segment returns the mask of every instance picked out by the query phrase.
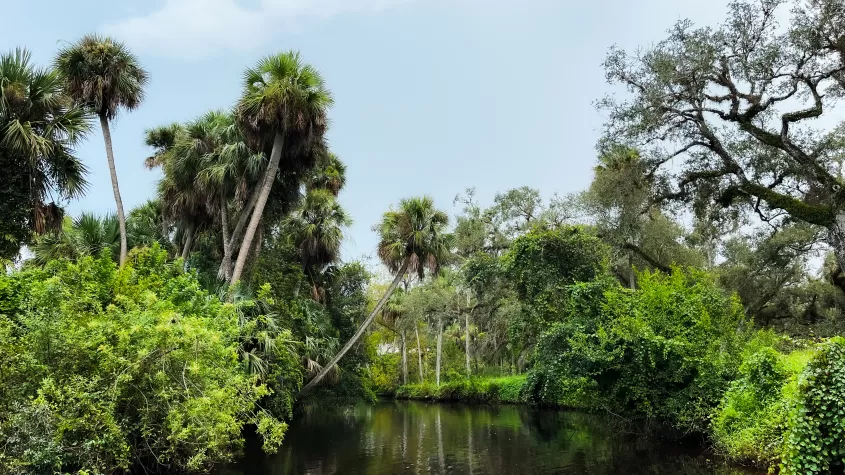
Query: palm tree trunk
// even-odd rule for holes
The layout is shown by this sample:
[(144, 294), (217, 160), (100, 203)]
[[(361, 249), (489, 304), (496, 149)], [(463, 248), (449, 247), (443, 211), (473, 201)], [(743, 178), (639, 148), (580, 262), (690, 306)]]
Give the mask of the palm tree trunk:
[(401, 333), (402, 351), (402, 366), (403, 384), (408, 384), (408, 370), (407, 361), (406, 338), (406, 334), (404, 328)]
[(187, 260), (190, 254), (193, 243), (195, 231), (195, 226), (192, 224), (187, 227), (185, 239), (182, 252), (181, 257), (185, 263), (185, 267), (187, 268)]
[(438, 316), (438, 327), (437, 344), (436, 367), (436, 384), (439, 388), (440, 384), (441, 361), (442, 351), (442, 342), (443, 330), (442, 317)]
[(260, 221), (278, 171), (280, 159), (284, 143), (284, 137), (281, 131), (277, 131), (275, 137), (273, 146), (270, 158), (260, 191), (242, 242), (240, 248), (231, 279), (232, 283), (239, 281), (241, 278), (247, 258), (255, 236)]
[(238, 219), (229, 239), (228, 244), (228, 254), (224, 254), (223, 260), (221, 263), (221, 270), (226, 276), (227, 282), (231, 282), (231, 278), (233, 270), (232, 256), (235, 249), (238, 245), (245, 226), (259, 196), (260, 188), (256, 186), (251, 193), (247, 201), (241, 210), (238, 215)]
[(218, 271), (218, 279), (224, 280), (228, 280), (228, 276), (226, 272), (228, 269), (224, 264), (226, 260), (226, 256), (230, 256), (229, 243), (228, 216), (227, 202), (226, 195), (221, 192), (221, 228), (223, 248), (223, 253), (224, 257), (219, 270)]
[(318, 384), (325, 376), (352, 347), (360, 338), (365, 332), (397, 287), (406, 272), (411, 259), (406, 258), (402, 266), (385, 293), (368, 316), (355, 333), (333, 359), (323, 367), (321, 371), (310, 381), (303, 387), (299, 394), (300, 397), (306, 394)]
[(418, 364), (420, 383), (421, 384), (424, 382), (423, 363), (421, 347), (420, 339), (418, 329), (418, 327), (415, 323), (415, 332), (417, 344), (418, 360)]
[(120, 252), (119, 263), (121, 267), (124, 265), (127, 255), (127, 241), (126, 222), (122, 200), (120, 192), (116, 170), (109, 124), (108, 120), (104, 114), (100, 114), (99, 117), (106, 150), (108, 164), (110, 173), (113, 191), (117, 209), (117, 215), (119, 224), (120, 240)]

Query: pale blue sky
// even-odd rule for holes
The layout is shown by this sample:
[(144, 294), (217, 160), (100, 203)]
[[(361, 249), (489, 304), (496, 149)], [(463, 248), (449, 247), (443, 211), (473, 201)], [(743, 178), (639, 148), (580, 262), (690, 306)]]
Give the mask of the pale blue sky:
[[(454, 213), (452, 198), (467, 187), (475, 186), (482, 203), (489, 203), (496, 192), (523, 185), (539, 188), (544, 196), (581, 190), (589, 183), (602, 118), (591, 103), (609, 91), (601, 65), (608, 47), (615, 43), (628, 50), (660, 40), (676, 20), (689, 17), (699, 24), (712, 24), (724, 18), (726, 0), (556, 0), (205, 0), (111, 1), (75, 0), (71, 1), (3, 2), (4, 27), (0, 32), (2, 50), (26, 45), (39, 63), (46, 66), (61, 43), (93, 31), (110, 34), (131, 44), (151, 76), (146, 100), (137, 111), (119, 117), (113, 127), (116, 161), (126, 211), (153, 195), (157, 174), (146, 170), (141, 162), (151, 152), (143, 145), (142, 132), (151, 126), (190, 119), (209, 109), (231, 107), (240, 92), (242, 71), (265, 54), (294, 48), (322, 72), (336, 99), (329, 138), (333, 150), (348, 164), (348, 184), (340, 199), (355, 221), (347, 234), (343, 258), (351, 259), (372, 253), (376, 240), (370, 229), (383, 211), (403, 197), (430, 193), (440, 207)], [(90, 168), (91, 189), (84, 199), (71, 203), (70, 210), (110, 211), (114, 208), (101, 136), (98, 130), (78, 152)]]

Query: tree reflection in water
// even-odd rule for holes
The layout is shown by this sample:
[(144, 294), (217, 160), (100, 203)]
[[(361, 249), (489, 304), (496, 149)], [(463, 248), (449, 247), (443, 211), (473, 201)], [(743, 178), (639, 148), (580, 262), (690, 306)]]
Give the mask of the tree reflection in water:
[(243, 461), (218, 473), (228, 475), (318, 475), (469, 474), (538, 475), (563, 474), (746, 475), (754, 472), (724, 465), (699, 449), (668, 445), (624, 430), (610, 417), (572, 412), (540, 410), (513, 406), (487, 407), (392, 401), (383, 401), (375, 405), (332, 411), (322, 409), (309, 411), (293, 422), (279, 453), (269, 457), (262, 454), (255, 440), (249, 442)]

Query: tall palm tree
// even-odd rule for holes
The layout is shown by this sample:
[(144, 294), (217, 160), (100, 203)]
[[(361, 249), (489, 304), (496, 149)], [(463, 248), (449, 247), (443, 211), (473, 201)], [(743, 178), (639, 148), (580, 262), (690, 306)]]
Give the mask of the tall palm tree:
[(37, 68), (32, 64), (30, 51), (18, 49), (0, 56), (0, 167), (5, 185), (0, 188), (0, 257), (14, 257), (22, 244), (28, 242), (31, 232), (42, 233), (49, 229), (58, 229), (62, 224), (62, 208), (53, 201), (80, 197), (87, 189), (86, 168), (74, 153), (74, 148), (90, 130), (88, 115), (65, 95), (61, 79), (54, 70)]
[(414, 272), (422, 281), (426, 270), (433, 274), (438, 274), (441, 264), (450, 256), (453, 239), (451, 235), (446, 233), (448, 218), (446, 213), (435, 208), (433, 201), (429, 196), (418, 198), (403, 199), (397, 209), (384, 213), (381, 221), (374, 229), (380, 236), (377, 252), (382, 263), (390, 270), (395, 273), (395, 277), (385, 293), (356, 332), (319, 374), (303, 387), (301, 394), (305, 394), (316, 386), (325, 375), (349, 350), (360, 339), (402, 280), (407, 272)]
[[(223, 256), (217, 277), (229, 281), (232, 271), (232, 257), (234, 248), (239, 241), (246, 219), (257, 198), (256, 187), (265, 163), (263, 156), (248, 146), (232, 113), (219, 111), (211, 111), (196, 120), (203, 125), (204, 140), (210, 148), (201, 159), (201, 170), (197, 178), (197, 185), (205, 191), (214, 214), (218, 217), (222, 236)], [(235, 210), (240, 209), (235, 216), (235, 231), (231, 232), (229, 208), (231, 201), (235, 201)]]
[(139, 106), (144, 97), (144, 87), (148, 80), (148, 74), (140, 65), (137, 59), (125, 45), (110, 38), (92, 34), (85, 36), (77, 42), (60, 50), (55, 60), (56, 69), (65, 81), (68, 94), (76, 101), (85, 106), (98, 116), (103, 134), (120, 229), (120, 266), (124, 264), (127, 253), (127, 242), (126, 221), (118, 183), (109, 124), (116, 116), (120, 109), (133, 110)]
[(168, 220), (178, 224), (177, 237), (182, 244), (180, 255), (187, 262), (196, 234), (209, 225), (212, 219), (208, 209), (208, 197), (205, 190), (196, 186), (197, 177), (201, 169), (201, 160), (208, 147), (203, 140), (204, 131), (195, 124), (190, 124), (179, 135), (172, 147), (158, 157), (164, 175), (158, 185), (158, 195), (163, 205), (164, 214)]
[(316, 301), (322, 301), (318, 274), (322, 273), (328, 265), (337, 262), (343, 237), (343, 228), (351, 224), (351, 220), (330, 191), (322, 189), (316, 189), (307, 193), (299, 208), (292, 213), (283, 223), (282, 230), (287, 233), (293, 243), (299, 251), (303, 271), (311, 278), (313, 293)]
[(269, 196), (279, 170), (280, 161), (285, 149), (302, 153), (285, 153), (286, 158), (311, 157), (310, 149), (323, 144), (324, 136), (328, 124), (326, 114), (332, 103), (332, 98), (318, 70), (302, 62), (298, 53), (292, 51), (266, 57), (253, 68), (248, 69), (245, 74), (245, 88), (236, 108), (236, 114), (244, 132), (258, 150), (264, 150), (272, 143), (271, 153), (257, 199), (244, 235), (232, 274), (232, 283), (240, 280)]

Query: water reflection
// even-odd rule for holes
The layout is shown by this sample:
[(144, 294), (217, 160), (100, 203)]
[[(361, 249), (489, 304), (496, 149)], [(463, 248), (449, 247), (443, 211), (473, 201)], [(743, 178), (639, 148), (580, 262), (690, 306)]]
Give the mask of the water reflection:
[(606, 417), (569, 412), (532, 410), (520, 407), (477, 407), (391, 401), (385, 401), (373, 406), (363, 406), (339, 412), (311, 411), (293, 423), (280, 452), (272, 457), (263, 456), (255, 443), (250, 445), (242, 462), (219, 473), (227, 475), (362, 474), (373, 475), (404, 474), (517, 474), (521, 475), (578, 474), (627, 474), (736, 475), (752, 473), (711, 461), (695, 450), (668, 446), (624, 431)]

